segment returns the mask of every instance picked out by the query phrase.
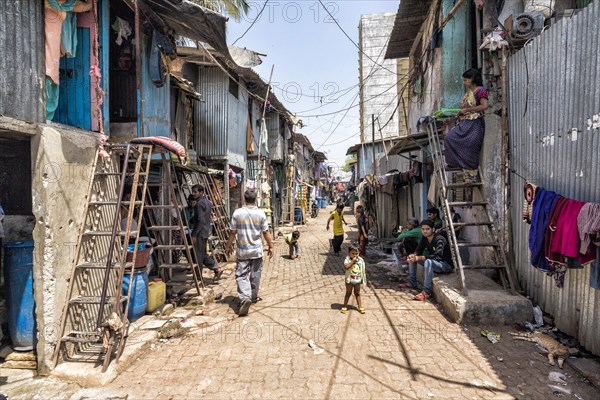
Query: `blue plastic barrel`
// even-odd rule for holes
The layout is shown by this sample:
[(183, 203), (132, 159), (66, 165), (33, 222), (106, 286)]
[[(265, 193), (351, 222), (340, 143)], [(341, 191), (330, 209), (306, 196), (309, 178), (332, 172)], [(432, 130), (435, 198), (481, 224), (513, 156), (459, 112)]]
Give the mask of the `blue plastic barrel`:
[(301, 222), (302, 220), (302, 211), (301, 207), (295, 207), (294, 214), (294, 218), (295, 222)]
[(17, 351), (33, 351), (36, 334), (36, 327), (34, 311), (35, 305), (33, 290), (33, 257), (34, 241), (24, 241), (22, 242), (9, 242), (4, 245), (4, 270), (6, 291), (8, 327), (13, 349)]
[[(148, 274), (146, 269), (136, 269), (133, 275), (129, 306), (127, 316), (129, 321), (133, 321), (143, 316), (147, 307), (148, 297), (147, 298), (148, 278)], [(130, 275), (128, 270), (123, 278), (122, 290), (125, 297), (129, 288), (130, 280)]]

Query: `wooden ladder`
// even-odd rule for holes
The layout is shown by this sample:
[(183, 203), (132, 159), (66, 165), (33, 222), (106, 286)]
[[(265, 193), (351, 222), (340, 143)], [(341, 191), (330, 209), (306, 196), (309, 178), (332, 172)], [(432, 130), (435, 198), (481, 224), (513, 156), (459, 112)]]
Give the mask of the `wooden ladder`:
[(211, 202), (213, 206), (211, 219), (215, 236), (210, 236), (208, 242), (215, 261), (226, 262), (230, 259), (226, 253), (225, 246), (229, 233), (229, 215), (226, 210), (226, 203), (222, 193), (211, 176), (206, 173), (184, 169), (182, 172), (181, 186), (186, 197), (192, 193), (192, 187), (197, 184), (201, 185), (205, 187), (207, 197)]
[[(494, 224), (490, 208), (490, 204), (485, 193), (485, 185), (482, 179), (483, 175), (479, 167), (477, 181), (471, 182), (466, 180), (459, 183), (448, 182), (448, 174), (462, 173), (462, 169), (450, 169), (446, 167), (442, 143), (435, 120), (432, 116), (431, 119), (426, 125), (434, 167), (435, 178), (440, 186), (440, 200), (442, 205), (444, 218), (447, 229), (449, 243), (452, 253), (454, 264), (459, 277), (459, 281), (463, 295), (467, 296), (468, 292), (465, 280), (465, 270), (498, 270), (501, 282), (504, 288), (514, 294), (518, 291), (518, 282), (513, 270), (509, 266), (505, 250), (498, 231)], [(464, 265), (460, 253), (460, 248), (471, 248), (473, 247), (493, 249), (492, 263)], [(478, 242), (459, 242), (455, 229), (467, 226), (483, 227), (489, 239)], [(473, 207), (480, 208), (484, 213), (474, 213), (480, 217), (476, 221), (456, 223), (452, 221), (451, 212), (451, 207)], [(455, 201), (456, 191), (465, 190), (479, 190), (481, 201), (475, 201), (471, 198), (464, 201)], [(452, 201), (449, 197), (454, 194)]]
[[(134, 215), (142, 215), (145, 205), (143, 201), (124, 200), (126, 186), (131, 186), (131, 199), (135, 199), (139, 192), (145, 192), (149, 174), (152, 149), (152, 145), (105, 145), (109, 157), (104, 159), (97, 152), (88, 189), (83, 219), (80, 228), (67, 295), (67, 302), (63, 309), (58, 340), (53, 357), (54, 367), (58, 363), (60, 354), (64, 353), (66, 361), (98, 361), (103, 358), (102, 372), (106, 371), (115, 350), (117, 362), (122, 352), (128, 327), (127, 315), (132, 284), (126, 294), (122, 293), (123, 276), (129, 274), (133, 278), (134, 262), (128, 262), (128, 244), (135, 238), (131, 259), (136, 260), (140, 228), (131, 228)], [(124, 211), (127, 215), (125, 227), (120, 227)]]
[[(198, 295), (202, 294), (201, 287), (203, 288), (202, 274), (197, 262), (197, 258), (188, 231), (187, 221), (184, 221), (181, 195), (174, 164), (166, 150), (156, 148), (155, 153), (160, 153), (161, 175), (158, 183), (153, 182), (148, 185), (148, 189), (144, 194), (146, 204), (145, 208), (144, 221), (148, 231), (153, 233), (157, 243), (154, 247), (156, 254), (158, 272), (164, 279), (165, 283), (171, 290), (175, 287), (186, 287), (193, 283)], [(159, 189), (158, 202), (150, 190), (151, 186)], [(184, 280), (174, 279), (174, 273), (185, 272)], [(181, 262), (181, 255), (185, 256), (185, 262)], [(192, 280), (188, 279), (191, 274)]]
[(294, 214), (295, 208), (295, 202), (293, 188), (285, 187), (282, 194), (283, 196), (283, 205), (281, 223), (290, 223), (293, 225), (295, 222), (295, 218)]

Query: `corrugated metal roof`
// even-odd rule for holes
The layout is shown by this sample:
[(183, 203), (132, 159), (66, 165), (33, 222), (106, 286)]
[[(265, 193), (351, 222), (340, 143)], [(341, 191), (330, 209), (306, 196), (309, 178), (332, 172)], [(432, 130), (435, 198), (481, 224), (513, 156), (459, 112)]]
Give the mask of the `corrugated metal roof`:
[[(600, 73), (600, 40), (597, 23), (600, 18), (600, 2), (596, 1), (573, 17), (560, 20), (509, 59), (510, 166), (521, 176), (544, 188), (576, 200), (600, 202), (600, 129), (587, 125), (593, 116), (600, 118), (600, 89), (596, 83)], [(600, 291), (589, 287), (589, 267), (580, 270), (568, 269), (563, 288), (557, 288), (553, 279), (531, 266), (528, 244), (529, 226), (522, 221), (520, 204), (523, 200), (523, 179), (514, 173), (511, 177), (513, 240), (518, 276), (529, 296), (546, 311), (554, 316), (557, 327), (563, 332), (575, 336), (584, 347), (596, 355), (600, 355)]]
[(395, 155), (420, 150), (424, 147), (429, 145), (429, 142), (427, 133), (418, 133), (416, 134), (408, 135), (401, 138), (397, 140), (396, 144), (389, 149), (387, 154), (391, 156), (391, 155)]
[[(187, 0), (142, 0), (140, 3), (145, 14), (151, 17), (155, 20), (160, 19), (179, 35), (192, 39), (201, 41), (207, 43), (215, 49), (230, 58), (226, 40), (226, 27), (227, 17), (221, 14), (209, 10)], [(132, 0), (128, 0), (128, 3), (133, 4)]]
[(45, 104), (44, 83), (45, 75), (44, 52), (45, 41), (44, 28), (43, 1), (37, 0), (22, 0), (18, 1), (0, 1), (0, 115), (28, 121), (41, 122), (45, 121)]
[(359, 150), (361, 146), (361, 144), (356, 144), (348, 148), (346, 155), (356, 154)]
[(385, 55), (385, 59), (392, 59), (408, 57), (414, 41), (427, 15), (431, 4), (431, 0), (401, 0), (392, 32)]

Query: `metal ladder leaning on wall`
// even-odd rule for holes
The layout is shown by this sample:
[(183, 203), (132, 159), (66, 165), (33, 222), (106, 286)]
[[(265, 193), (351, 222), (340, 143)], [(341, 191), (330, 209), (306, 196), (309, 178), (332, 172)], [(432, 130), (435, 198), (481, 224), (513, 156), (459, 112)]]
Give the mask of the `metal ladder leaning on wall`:
[[(499, 240), (500, 236), (494, 225), (489, 202), (486, 197), (482, 171), (478, 168), (478, 178), (476, 182), (448, 183), (448, 173), (462, 173), (462, 169), (447, 169), (442, 145), (435, 120), (432, 116), (431, 119), (426, 125), (434, 167), (435, 178), (440, 185), (440, 194), (445, 225), (447, 229), (449, 243), (451, 250), (455, 267), (459, 278), (459, 282), (463, 295), (468, 296), (464, 270), (480, 270), (485, 269), (498, 270), (501, 282), (504, 288), (514, 294), (518, 290), (516, 278), (508, 263), (503, 243)], [(475, 247), (493, 249), (493, 260), (492, 264), (472, 265), (464, 265), (460, 253), (460, 248)], [(478, 242), (458, 242), (455, 229), (468, 226), (485, 227), (489, 240)], [(469, 222), (453, 223), (451, 215), (450, 207), (478, 207), (484, 212), (474, 214), (481, 215), (477, 221)], [(476, 202), (471, 199), (464, 201), (450, 200), (451, 192), (466, 189), (477, 189), (480, 194), (481, 200)]]
[[(144, 220), (147, 230), (154, 233), (157, 244), (154, 248), (157, 254), (158, 266), (159, 273), (165, 280), (167, 287), (184, 287), (192, 283), (196, 289), (198, 295), (202, 294), (201, 290), (204, 286), (201, 272), (197, 267), (194, 249), (189, 237), (186, 233), (187, 228), (187, 222), (183, 220), (180, 187), (176, 177), (174, 162), (167, 158), (167, 151), (155, 146), (155, 152), (161, 155), (162, 175), (159, 183), (152, 183), (148, 185), (148, 190), (144, 192), (145, 209)], [(191, 280), (181, 281), (173, 280), (173, 272), (182, 271), (193, 276)], [(159, 197), (159, 201), (155, 202), (149, 189), (151, 187), (157, 187), (163, 192)], [(179, 233), (180, 243), (173, 243), (174, 232)], [(174, 259), (177, 254), (185, 256), (186, 261), (181, 263), (180, 259)], [(172, 220), (174, 213), (176, 222)]]
[[(226, 245), (229, 235), (229, 213), (226, 209), (226, 203), (223, 194), (210, 174), (206, 173), (199, 176), (213, 204), (212, 218), (213, 226), (217, 235), (216, 238), (208, 241), (214, 256), (220, 258), (226, 262), (230, 259), (229, 258), (226, 253), (225, 245)], [(224, 180), (224, 184), (228, 184), (226, 180)]]
[(212, 213), (212, 223), (216, 236), (211, 236), (208, 241), (213, 257), (217, 261), (227, 262), (229, 258), (226, 253), (225, 248), (229, 233), (229, 218), (222, 193), (218, 188), (216, 183), (210, 175), (195, 171), (182, 170), (181, 186), (185, 195), (192, 194), (192, 187), (197, 184), (202, 185), (205, 187), (207, 197), (211, 200), (213, 206)]
[[(67, 361), (98, 361), (103, 358), (102, 372), (106, 371), (115, 350), (117, 362), (122, 352), (128, 325), (127, 315), (132, 284), (126, 294), (122, 294), (123, 275), (129, 274), (131, 278), (134, 271), (134, 262), (128, 260), (128, 244), (135, 238), (132, 260), (136, 260), (139, 235), (139, 228), (131, 228), (135, 213), (140, 216), (144, 211), (144, 202), (125, 200), (125, 186), (131, 186), (131, 199), (135, 199), (138, 191), (145, 192), (149, 174), (152, 150), (152, 145), (130, 145), (105, 145), (109, 156), (106, 160), (97, 152), (92, 171), (83, 218), (74, 257), (74, 265), (69, 282), (67, 302), (63, 309), (58, 342), (55, 348), (53, 359), (54, 367), (58, 363), (60, 354), (63, 349)], [(126, 210), (126, 225), (124, 229), (120, 226)]]

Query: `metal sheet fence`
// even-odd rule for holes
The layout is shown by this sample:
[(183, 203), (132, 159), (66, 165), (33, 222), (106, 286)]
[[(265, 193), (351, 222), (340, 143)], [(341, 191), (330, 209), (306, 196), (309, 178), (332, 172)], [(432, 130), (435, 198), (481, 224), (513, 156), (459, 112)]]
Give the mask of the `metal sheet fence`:
[(36, 122), (43, 122), (45, 117), (45, 95), (43, 91), (45, 78), (44, 49), (45, 44), (43, 2), (38, 0), (19, 0), (17, 1), (0, 1), (0, 8), (0, 80), (0, 115), (8, 116), (19, 119)]
[(227, 138), (228, 126), (228, 100), (230, 95), (228, 90), (229, 80), (226, 74), (216, 67), (209, 67), (201, 66), (199, 69), (199, 77), (197, 89), (202, 94), (205, 101), (197, 105), (195, 109), (194, 123), (198, 146), (198, 155), (202, 157), (220, 157), (225, 158), (227, 154), (228, 144)]
[(522, 221), (521, 213), (523, 178), (566, 197), (582, 201), (600, 201), (600, 86), (597, 82), (600, 77), (600, 36), (597, 22), (600, 18), (600, 1), (595, 1), (572, 18), (564, 19), (553, 25), (509, 59), (510, 167), (516, 171), (511, 177), (511, 215), (513, 227), (513, 242), (519, 278), (528, 295), (546, 311), (553, 315), (559, 329), (576, 337), (584, 347), (595, 354), (600, 355), (600, 291), (589, 287), (589, 268), (567, 271), (563, 289), (557, 288), (552, 278), (534, 269), (529, 262), (528, 236), (529, 226)]

